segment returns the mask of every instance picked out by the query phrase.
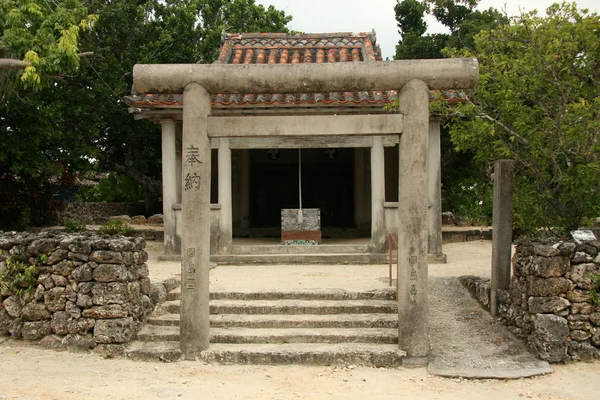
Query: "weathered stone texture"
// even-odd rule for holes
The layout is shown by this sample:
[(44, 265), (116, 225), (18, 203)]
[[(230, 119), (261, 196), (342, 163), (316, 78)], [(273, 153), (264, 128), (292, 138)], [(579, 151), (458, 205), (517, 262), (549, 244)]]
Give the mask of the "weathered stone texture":
[(527, 277), (528, 294), (535, 297), (548, 296), (558, 296), (566, 292), (570, 287), (569, 281), (563, 277), (542, 278), (531, 276)]
[[(148, 269), (144, 239), (102, 236), (92, 233), (70, 235), (56, 232), (46, 232), (39, 234), (0, 232), (0, 246), (9, 253), (0, 262), (10, 255), (22, 257), (24, 261), (38, 266), (40, 274), (32, 291), (0, 297), (0, 334), (28, 340), (40, 340), (43, 345), (50, 348), (65, 347), (80, 349), (93, 348), (99, 344), (120, 346), (130, 340), (142, 321), (153, 312), (155, 304), (148, 295), (152, 290)], [(40, 255), (49, 256), (42, 261)]]
[(528, 300), (529, 312), (535, 314), (552, 313), (556, 313), (566, 309), (572, 304), (569, 301), (563, 298), (554, 296), (556, 297), (530, 297)]
[(529, 336), (528, 343), (542, 359), (551, 362), (559, 362), (565, 360), (566, 350), (566, 341), (570, 331), (566, 319), (555, 315), (547, 314), (537, 314), (532, 317), (533, 327), (533, 333)]

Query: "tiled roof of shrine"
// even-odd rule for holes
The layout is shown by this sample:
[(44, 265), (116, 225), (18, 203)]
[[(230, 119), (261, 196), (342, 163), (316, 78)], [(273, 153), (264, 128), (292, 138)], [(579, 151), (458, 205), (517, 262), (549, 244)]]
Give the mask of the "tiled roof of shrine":
[[(376, 43), (375, 31), (371, 33), (332, 33), (310, 34), (262, 33), (234, 33), (224, 34), (222, 46), (216, 64), (273, 64), (359, 62), (373, 62), (382, 61), (380, 48)], [(291, 108), (325, 112), (332, 109), (358, 110), (368, 107), (370, 112), (383, 112), (383, 106), (398, 97), (396, 90), (379, 91), (308, 93), (248, 94), (217, 94), (212, 97), (213, 112), (252, 110), (256, 113), (266, 109)], [(141, 108), (181, 108), (183, 104), (183, 94), (144, 94), (125, 97), (125, 102), (137, 112)], [(443, 91), (443, 97), (450, 102), (464, 102), (464, 94), (456, 91)], [(438, 91), (431, 91), (430, 98), (433, 102), (440, 97)]]

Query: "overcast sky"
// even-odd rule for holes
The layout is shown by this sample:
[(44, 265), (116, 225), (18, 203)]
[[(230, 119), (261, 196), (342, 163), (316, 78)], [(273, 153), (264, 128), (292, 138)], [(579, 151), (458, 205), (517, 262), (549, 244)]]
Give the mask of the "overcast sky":
[[(272, 5), (294, 17), (289, 25), (291, 29), (308, 33), (335, 32), (362, 32), (376, 30), (378, 43), (382, 49), (383, 57), (393, 58), (395, 51), (395, 46), (399, 39), (394, 12), (394, 6), (397, 0), (256, 0), (256, 2), (265, 6)], [(519, 14), (519, 6), (526, 11), (534, 10), (543, 11), (556, 0), (482, 0), (477, 9), (485, 9), (492, 7), (499, 9), (506, 9), (509, 15)], [(586, 8), (596, 12), (600, 11), (600, 2), (596, 0), (577, 0), (577, 4), (582, 8)], [(430, 33), (444, 32), (444, 28), (433, 19), (427, 21)]]

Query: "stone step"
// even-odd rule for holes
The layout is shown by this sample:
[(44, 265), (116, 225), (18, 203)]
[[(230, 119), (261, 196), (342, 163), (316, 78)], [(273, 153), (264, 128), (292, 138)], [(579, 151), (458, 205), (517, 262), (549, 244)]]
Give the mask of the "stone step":
[(137, 340), (130, 343), (125, 350), (125, 355), (129, 358), (134, 360), (155, 361), (163, 361), (170, 362), (179, 360), (181, 357), (180, 345), (179, 341), (153, 342), (146, 342)]
[(219, 264), (386, 264), (388, 261), (387, 254), (359, 253), (335, 253), (317, 254), (306, 253), (302, 254), (242, 254), (220, 255), (211, 255), (210, 260)]
[[(311, 300), (395, 300), (395, 288), (390, 287), (385, 289), (378, 289), (363, 291), (348, 291), (341, 289), (311, 289), (303, 290), (281, 291), (275, 290), (271, 291), (247, 292), (220, 292), (218, 291), (209, 293), (211, 300), (267, 300), (288, 299)], [(181, 288), (177, 288), (167, 294), (167, 301), (181, 300)]]
[[(397, 304), (395, 301), (383, 300), (258, 300), (254, 301), (236, 300), (212, 300), (210, 303), (210, 313), (215, 314), (333, 314), (342, 314), (355, 313), (359, 314), (374, 313), (397, 313)], [(163, 308), (170, 313), (180, 313), (180, 300), (163, 302)]]
[[(383, 313), (385, 314), (326, 314), (322, 315), (300, 314), (284, 315), (280, 314), (256, 315), (228, 314), (210, 315), (210, 326), (216, 328), (235, 327), (258, 328), (393, 328), (397, 329), (398, 323), (398, 318), (397, 314)], [(148, 324), (159, 326), (179, 326), (180, 318), (179, 314), (166, 314), (159, 317), (153, 317), (148, 320)]]
[[(365, 343), (398, 344), (398, 330), (393, 328), (256, 328), (211, 328), (210, 335), (210, 343), (280, 344), (291, 343)], [(138, 341), (155, 342), (175, 341), (179, 340), (179, 327), (173, 326), (163, 326), (145, 325), (138, 334)]]
[(333, 344), (311, 343), (271, 344), (245, 344), (212, 344), (207, 350), (203, 352), (201, 357), (205, 362), (228, 364), (265, 364), (269, 365), (294, 364), (319, 365), (357, 365), (387, 367), (401, 365), (405, 353), (398, 349), (398, 345), (394, 344), (339, 343)]
[(267, 255), (296, 254), (328, 254), (332, 253), (343, 254), (366, 253), (370, 253), (372, 246), (369, 244), (333, 244), (311, 245), (289, 245), (274, 244), (270, 245), (236, 245), (232, 246), (232, 254), (237, 255), (260, 254)]

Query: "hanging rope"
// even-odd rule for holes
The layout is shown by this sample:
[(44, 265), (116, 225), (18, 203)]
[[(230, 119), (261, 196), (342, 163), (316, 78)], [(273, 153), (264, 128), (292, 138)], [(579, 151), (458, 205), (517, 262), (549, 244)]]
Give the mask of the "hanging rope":
[(299, 206), (298, 215), (297, 219), (299, 224), (303, 223), (302, 202), (302, 164), (301, 149), (299, 148), (298, 158), (298, 162), (299, 168), (298, 166), (299, 180)]

